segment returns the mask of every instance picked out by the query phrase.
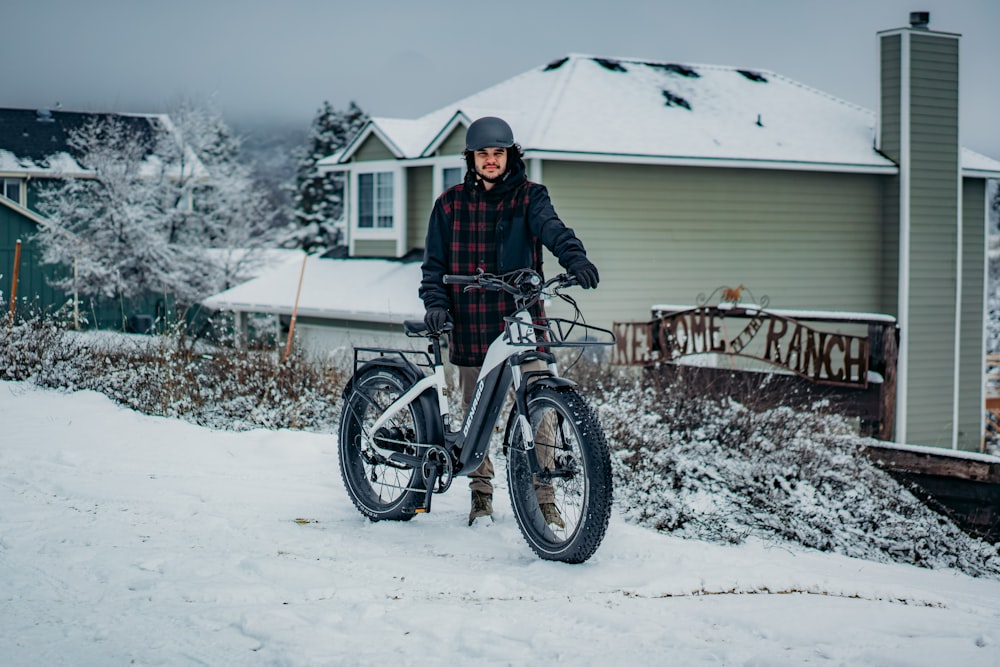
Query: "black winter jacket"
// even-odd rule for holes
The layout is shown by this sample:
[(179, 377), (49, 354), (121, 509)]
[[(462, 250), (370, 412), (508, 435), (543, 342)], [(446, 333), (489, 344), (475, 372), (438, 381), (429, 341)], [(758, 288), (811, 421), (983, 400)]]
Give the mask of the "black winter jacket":
[(487, 192), (476, 183), (474, 171), (468, 171), (464, 182), (445, 191), (436, 201), (429, 222), (419, 293), (427, 309), (441, 307), (449, 310), (455, 323), (451, 353), (453, 363), (464, 365), (480, 365), (487, 346), (503, 328), (503, 316), (512, 314), (512, 302), (501, 293), (465, 292), (455, 286), (445, 286), (441, 280), (444, 274), (470, 275), (477, 269), (500, 274), (522, 268), (531, 268), (542, 273), (541, 244), (550, 250), (564, 268), (586, 253), (583, 244), (556, 214), (545, 186), (527, 181), (523, 160), (518, 162), (503, 179)]

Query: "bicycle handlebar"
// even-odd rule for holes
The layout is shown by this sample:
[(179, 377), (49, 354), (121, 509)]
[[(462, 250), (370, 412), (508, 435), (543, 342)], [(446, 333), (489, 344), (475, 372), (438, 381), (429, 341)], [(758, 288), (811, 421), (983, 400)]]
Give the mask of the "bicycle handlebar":
[(522, 269), (501, 275), (482, 272), (470, 276), (447, 274), (442, 277), (443, 284), (467, 285), (466, 289), (502, 290), (516, 296), (520, 296), (528, 299), (539, 296), (544, 290), (553, 285), (562, 288), (579, 284), (575, 276), (565, 273), (559, 274), (543, 282), (540, 275), (535, 271), (528, 269)]

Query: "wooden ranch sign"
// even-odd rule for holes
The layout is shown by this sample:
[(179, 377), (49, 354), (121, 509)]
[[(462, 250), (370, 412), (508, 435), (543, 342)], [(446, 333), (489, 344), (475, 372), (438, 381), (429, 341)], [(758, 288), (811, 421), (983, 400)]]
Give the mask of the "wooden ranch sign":
[(658, 318), (648, 322), (615, 323), (615, 332), (618, 338), (615, 361), (620, 364), (643, 365), (658, 361), (672, 362), (695, 355), (716, 354), (757, 359), (818, 383), (824, 384), (866, 387), (868, 383), (870, 350), (868, 337), (818, 329), (799, 320), (762, 309), (721, 304), (717, 306), (703, 306), (682, 310), (660, 312)]
[[(697, 383), (710, 393), (715, 385), (728, 392), (728, 379), (750, 388), (761, 403), (807, 407), (822, 399), (830, 409), (857, 418), (861, 434), (892, 441), (895, 415), (896, 367), (900, 331), (893, 316), (867, 313), (837, 313), (817, 311), (769, 311), (766, 296), (758, 302), (742, 302), (744, 287), (719, 288), (708, 298), (699, 295), (695, 306), (653, 306), (653, 320), (613, 324), (617, 342), (614, 352), (614, 363), (641, 366), (664, 377)], [(711, 303), (716, 294), (722, 294), (716, 306)]]

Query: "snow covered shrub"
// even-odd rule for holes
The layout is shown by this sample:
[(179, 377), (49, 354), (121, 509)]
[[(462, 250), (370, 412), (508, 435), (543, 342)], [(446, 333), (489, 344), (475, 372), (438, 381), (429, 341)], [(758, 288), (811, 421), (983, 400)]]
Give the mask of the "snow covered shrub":
[(977, 576), (1000, 576), (1000, 555), (995, 547), (968, 536), (944, 516), (935, 513), (868, 459), (863, 450), (870, 441), (855, 435), (852, 423), (817, 406), (811, 410), (795, 410), (781, 406), (760, 410), (747, 409), (738, 396), (709, 399), (694, 395), (688, 386), (660, 385), (655, 374), (634, 374), (631, 383), (605, 384), (596, 405), (613, 450), (617, 503), (627, 519), (686, 537), (738, 543), (751, 535), (872, 560), (901, 562), (928, 567), (952, 567)]
[(341, 370), (294, 354), (282, 362), (275, 350), (242, 350), (208, 345), (187, 335), (184, 325), (173, 326), (165, 335), (150, 336), (97, 332), (76, 333), (66, 330), (51, 319), (39, 317), (17, 323), (8, 336), (0, 337), (0, 379), (29, 380), (39, 385), (56, 388), (98, 390), (126, 407), (148, 414), (182, 418), (202, 425), (226, 429), (276, 428), (333, 429), (338, 419), (340, 394), (347, 377)]
[(23, 318), (17, 317), (12, 323), (4, 317), (0, 339), (0, 380), (21, 380), (34, 379), (44, 385), (48, 384), (49, 378), (62, 377), (71, 383), (75, 377), (74, 362), (78, 355), (78, 351), (72, 341), (66, 338), (63, 326), (51, 317), (32, 316)]

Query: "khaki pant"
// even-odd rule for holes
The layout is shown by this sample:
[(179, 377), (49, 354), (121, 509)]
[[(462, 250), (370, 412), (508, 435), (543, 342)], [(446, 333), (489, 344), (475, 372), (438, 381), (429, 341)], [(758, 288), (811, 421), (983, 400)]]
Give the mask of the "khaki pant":
[[(555, 423), (550, 412), (544, 417), (535, 434), (536, 453), (540, 465), (544, 468), (554, 468)], [(470, 490), (492, 495), (493, 489), (494, 468), (488, 449), (484, 459), (477, 469), (470, 474)], [(480, 367), (457, 366), (459, 387), (462, 397), (462, 414), (464, 415), (472, 398), (478, 376), (480, 371)], [(536, 479), (534, 483), (536, 493), (539, 503), (554, 502), (554, 491), (551, 485), (541, 482)], [(541, 360), (531, 360), (521, 365), (522, 372), (545, 370), (548, 366)]]

